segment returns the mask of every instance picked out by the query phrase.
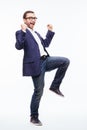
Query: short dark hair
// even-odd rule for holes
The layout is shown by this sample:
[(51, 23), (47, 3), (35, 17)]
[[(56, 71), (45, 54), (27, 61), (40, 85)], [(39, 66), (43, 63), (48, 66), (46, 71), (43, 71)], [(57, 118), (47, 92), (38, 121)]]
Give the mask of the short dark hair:
[(28, 10), (29, 11), (25, 11), (23, 15), (23, 19), (25, 19), (28, 12), (29, 13), (34, 13), (34, 11)]

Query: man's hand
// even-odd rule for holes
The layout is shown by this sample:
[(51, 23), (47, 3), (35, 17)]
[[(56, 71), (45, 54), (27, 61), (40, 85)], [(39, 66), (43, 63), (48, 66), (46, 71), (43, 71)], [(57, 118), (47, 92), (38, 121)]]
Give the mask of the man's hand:
[(26, 24), (21, 24), (21, 27), (22, 31), (26, 32), (27, 26)]
[(48, 24), (47, 27), (48, 30), (52, 31), (53, 30), (53, 26), (50, 24)]

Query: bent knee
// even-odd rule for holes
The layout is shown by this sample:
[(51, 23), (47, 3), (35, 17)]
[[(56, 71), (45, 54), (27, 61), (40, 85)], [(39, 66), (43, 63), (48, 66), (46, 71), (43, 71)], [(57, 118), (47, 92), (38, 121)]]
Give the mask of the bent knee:
[(70, 61), (67, 57), (65, 61), (66, 66), (69, 66), (70, 62)]

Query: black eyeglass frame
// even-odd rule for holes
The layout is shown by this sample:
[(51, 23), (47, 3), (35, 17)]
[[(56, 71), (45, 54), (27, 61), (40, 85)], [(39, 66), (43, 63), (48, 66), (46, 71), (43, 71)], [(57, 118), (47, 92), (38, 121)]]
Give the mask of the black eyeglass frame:
[(35, 20), (38, 18), (36, 17), (27, 17), (24, 19)]

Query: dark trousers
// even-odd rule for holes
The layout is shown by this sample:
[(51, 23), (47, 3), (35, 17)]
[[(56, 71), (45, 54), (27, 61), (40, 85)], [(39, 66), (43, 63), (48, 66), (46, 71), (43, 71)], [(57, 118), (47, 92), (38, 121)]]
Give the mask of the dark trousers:
[(47, 57), (44, 61), (44, 59), (41, 59), (41, 74), (38, 76), (32, 77), (32, 78), (34, 85), (34, 92), (32, 96), (30, 108), (31, 112), (31, 116), (36, 115), (38, 116), (39, 115), (38, 111), (40, 103), (41, 98), (43, 93), (44, 84), (44, 80), (45, 72), (51, 71), (52, 70), (57, 69), (55, 76), (50, 87), (59, 88), (60, 85), (65, 75), (65, 74), (70, 62), (68, 58), (62, 57), (52, 57), (51, 56)]

